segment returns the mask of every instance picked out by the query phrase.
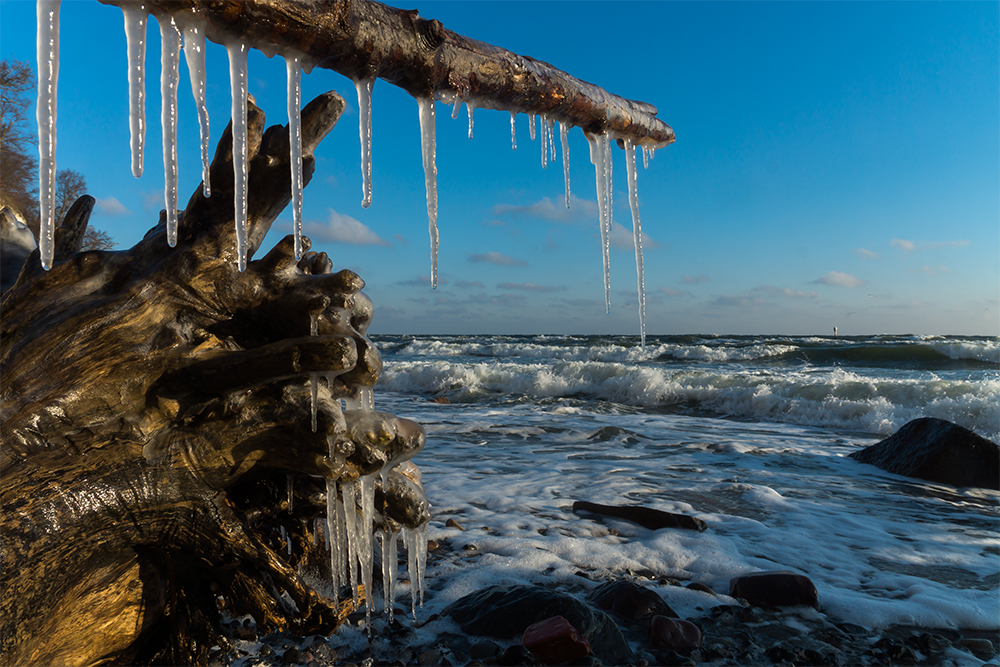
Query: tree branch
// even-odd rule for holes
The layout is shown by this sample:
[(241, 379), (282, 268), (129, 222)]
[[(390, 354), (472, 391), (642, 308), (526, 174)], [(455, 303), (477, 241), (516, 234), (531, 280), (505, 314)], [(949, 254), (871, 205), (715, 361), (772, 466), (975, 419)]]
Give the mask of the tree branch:
[[(588, 134), (608, 133), (615, 139), (628, 139), (639, 145), (653, 148), (667, 146), (675, 140), (673, 130), (656, 116), (658, 110), (651, 104), (625, 99), (571, 76), (549, 64), (471, 39), (444, 28), (440, 21), (422, 19), (416, 11), (399, 10), (372, 0), (251, 0), (214, 2), (207, 0), (151, 0), (146, 3), (154, 15), (172, 14), (181, 22), (197, 16), (207, 23), (207, 38), (222, 44), (237, 37), (266, 52), (302, 55), (307, 69), (316, 66), (333, 70), (355, 80), (378, 77), (400, 87), (417, 98), (435, 96), (446, 101), (465, 101), (480, 107), (547, 115), (548, 119), (580, 127)], [(123, 6), (131, 0), (99, 0), (105, 4)]]

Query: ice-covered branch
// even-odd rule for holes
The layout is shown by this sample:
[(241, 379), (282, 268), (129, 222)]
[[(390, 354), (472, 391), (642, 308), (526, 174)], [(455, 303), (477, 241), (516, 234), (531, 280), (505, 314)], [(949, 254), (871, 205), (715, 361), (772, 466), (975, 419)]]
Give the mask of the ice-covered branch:
[[(460, 35), (444, 27), (440, 21), (421, 18), (416, 11), (401, 10), (370, 0), (299, 0), (291, 3), (278, 0), (151, 0), (144, 3), (153, 14), (174, 16), (180, 26), (200, 18), (206, 23), (208, 39), (223, 44), (241, 41), (268, 53), (301, 56), (304, 64), (334, 70), (357, 81), (378, 77), (400, 87), (417, 98), (471, 101), (474, 106), (546, 115), (549, 120), (580, 127), (589, 134), (605, 134), (648, 148), (662, 147), (675, 141), (673, 130), (656, 116), (658, 110), (651, 104), (625, 99), (570, 75), (549, 64)], [(133, 3), (129, 0), (100, 0), (106, 4), (125, 6)]]

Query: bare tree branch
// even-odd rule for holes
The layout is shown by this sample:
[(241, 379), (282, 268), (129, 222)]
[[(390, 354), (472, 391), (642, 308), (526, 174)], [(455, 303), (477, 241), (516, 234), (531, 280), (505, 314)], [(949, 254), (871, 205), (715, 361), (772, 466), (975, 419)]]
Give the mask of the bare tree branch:
[[(333, 70), (355, 80), (378, 77), (402, 88), (417, 98), (434, 96), (447, 101), (470, 101), (477, 107), (532, 113), (580, 127), (588, 134), (609, 133), (614, 139), (629, 139), (641, 146), (662, 147), (674, 142), (674, 131), (656, 116), (658, 110), (650, 104), (625, 99), (578, 79), (546, 63), (465, 37), (443, 27), (440, 21), (422, 19), (416, 11), (399, 10), (372, 0), (301, 0), (294, 2), (275, 0), (212, 1), (206, 0), (151, 0), (146, 4), (155, 15), (173, 14), (184, 21), (195, 15), (207, 22), (207, 38), (222, 43), (238, 37), (262, 50), (304, 55), (305, 64)], [(130, 0), (101, 0), (105, 4), (124, 6)]]

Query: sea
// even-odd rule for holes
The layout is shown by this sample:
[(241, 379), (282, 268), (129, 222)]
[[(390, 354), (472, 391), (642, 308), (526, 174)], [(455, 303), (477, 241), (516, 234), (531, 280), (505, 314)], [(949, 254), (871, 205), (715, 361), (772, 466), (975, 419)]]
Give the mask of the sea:
[[(385, 368), (376, 388), (375, 408), (417, 421), (427, 432), (427, 446), (416, 458), (433, 511), (428, 539), (447, 548), (431, 549), (420, 616), (438, 613), (449, 603), (492, 584), (536, 583), (573, 590), (612, 578), (638, 578), (661, 594), (680, 617), (698, 617), (717, 605), (735, 603), (728, 595), (731, 578), (756, 571), (785, 570), (807, 575), (817, 586), (821, 614), (868, 628), (908, 625), (930, 628), (1000, 629), (1000, 492), (952, 487), (891, 474), (847, 456), (884, 438), (912, 419), (927, 416), (948, 419), (996, 442), (1000, 436), (1000, 338), (948, 336), (648, 336), (644, 347), (630, 336), (437, 336), (375, 335)], [(603, 504), (638, 505), (694, 516), (708, 524), (704, 533), (681, 529), (649, 530), (626, 521), (573, 512), (577, 499)], [(718, 595), (668, 584), (672, 581), (705, 583)]]

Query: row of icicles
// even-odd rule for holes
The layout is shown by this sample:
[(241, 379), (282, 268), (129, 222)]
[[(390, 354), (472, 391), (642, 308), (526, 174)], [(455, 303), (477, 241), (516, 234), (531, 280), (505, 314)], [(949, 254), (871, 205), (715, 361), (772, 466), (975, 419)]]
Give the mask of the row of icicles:
[[(180, 51), (184, 51), (199, 118), (204, 196), (210, 196), (209, 161), (209, 121), (206, 103), (205, 32), (203, 23), (194, 15), (185, 15), (180, 26), (172, 15), (159, 19), (161, 42), (161, 115), (168, 244), (176, 245), (178, 213), (178, 185), (176, 135)], [(43, 268), (51, 268), (54, 230), (56, 115), (60, 0), (37, 0), (38, 27), (37, 44), (39, 79), (37, 114), (39, 130), (39, 191), (41, 228), (39, 244)], [(236, 40), (227, 45), (232, 102), (235, 208), (238, 263), (241, 271), (246, 268), (248, 245), (247, 220), (247, 58), (249, 45)], [(144, 75), (146, 25), (150, 11), (143, 3), (122, 6), (127, 41), (132, 172), (137, 179), (142, 174), (145, 127)], [(301, 71), (305, 65), (300, 55), (286, 55), (287, 105), (291, 151), (291, 185), (296, 258), (301, 257), (302, 201), (301, 103)], [(587, 134), (591, 162), (595, 165), (597, 199), (599, 208), (606, 308), (610, 313), (610, 235), (613, 224), (612, 136)], [(431, 287), (437, 289), (438, 250), (435, 117), (434, 98), (418, 98), (418, 104), (431, 250)], [(624, 139), (629, 201), (632, 214), (638, 286), (638, 305), (641, 345), (645, 346), (645, 299), (641, 225), (638, 207), (635, 147), (632, 139)], [(367, 208), (372, 202), (371, 158), (371, 103), (374, 78), (355, 81), (359, 105), (363, 194), (362, 206)], [(555, 160), (554, 121), (540, 116), (542, 167)], [(570, 208), (569, 126), (559, 121), (566, 204)], [(463, 100), (467, 106), (470, 140), (473, 135), (474, 101), (446, 91), (435, 96), (454, 105), (452, 115), (454, 119)], [(531, 140), (536, 138), (536, 114), (528, 114)], [(511, 144), (516, 151), (515, 111), (511, 111)], [(642, 145), (644, 166), (655, 150)]]

